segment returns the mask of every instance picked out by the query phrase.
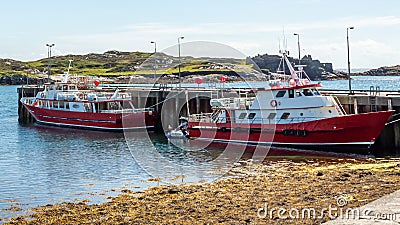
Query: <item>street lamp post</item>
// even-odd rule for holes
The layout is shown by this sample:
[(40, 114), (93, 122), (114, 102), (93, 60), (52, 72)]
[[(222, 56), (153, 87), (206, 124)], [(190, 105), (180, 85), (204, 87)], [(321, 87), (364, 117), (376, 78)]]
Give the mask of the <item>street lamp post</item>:
[(154, 44), (154, 82), (156, 81), (157, 67), (156, 60), (156, 56), (157, 50), (156, 43), (155, 41), (151, 41), (152, 44)]
[(51, 70), (51, 48), (55, 46), (55, 44), (46, 44), (46, 45), (48, 48), (48, 82), (50, 82)]
[(350, 61), (350, 56), (349, 39), (349, 29), (354, 29), (354, 27), (349, 27), (346, 29), (347, 33), (347, 48), (348, 64), (348, 79), (349, 87), (349, 91), (350, 95), (352, 93), (351, 82), (351, 78)]
[(178, 70), (179, 84), (179, 88), (181, 88), (181, 73), (180, 68), (181, 64), (180, 51), (181, 53), (180, 46), (180, 40), (185, 38), (182, 36), (180, 37), (178, 37)]
[(293, 34), (296, 36), (297, 36), (298, 42), (298, 51), (299, 57), (298, 55), (299, 59), (298, 57), (299, 63), (300, 66), (301, 64), (301, 59), (300, 44), (300, 37), (299, 39), (300, 35), (296, 33)]

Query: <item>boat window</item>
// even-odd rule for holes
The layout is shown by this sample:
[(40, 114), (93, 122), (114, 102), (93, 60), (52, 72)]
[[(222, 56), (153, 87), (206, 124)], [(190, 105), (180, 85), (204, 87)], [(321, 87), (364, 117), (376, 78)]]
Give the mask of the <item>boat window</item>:
[(285, 96), (286, 92), (287, 91), (279, 91), (276, 95), (277, 98), (280, 98)]
[(239, 119), (244, 119), (246, 117), (247, 113), (242, 113), (239, 115)]
[(256, 114), (257, 113), (251, 113), (248, 115), (248, 119), (254, 119), (254, 118)]
[(90, 103), (86, 103), (82, 106), (84, 106), (84, 111), (88, 112), (92, 112), (92, 105)]
[(295, 90), (291, 89), (289, 91), (289, 98), (294, 98), (294, 91)]
[(277, 113), (270, 113), (268, 117), (266, 118), (269, 119), (270, 119), (270, 120), (275, 118), (276, 114)]
[(68, 101), (65, 105), (65, 108), (68, 109), (70, 108), (69, 105)]
[(81, 107), (77, 104), (73, 104), (73, 106), (72, 107), (76, 109), (80, 108)]
[(312, 91), (314, 94), (315, 95), (320, 95), (319, 91), (316, 89), (312, 89)]
[(109, 105), (108, 109), (111, 110), (119, 110), (119, 106), (117, 102), (109, 102)]
[(301, 93), (300, 90), (297, 90), (296, 93), (296, 97), (299, 97), (303, 95)]
[(283, 113), (281, 117), (281, 119), (288, 119), (288, 118), (290, 114), (291, 113)]
[(310, 89), (304, 89), (303, 91), (303, 95), (306, 96), (313, 96), (313, 94)]
[(64, 91), (68, 90), (68, 85), (63, 85), (63, 89)]
[(59, 102), (59, 108), (64, 108), (64, 102)]

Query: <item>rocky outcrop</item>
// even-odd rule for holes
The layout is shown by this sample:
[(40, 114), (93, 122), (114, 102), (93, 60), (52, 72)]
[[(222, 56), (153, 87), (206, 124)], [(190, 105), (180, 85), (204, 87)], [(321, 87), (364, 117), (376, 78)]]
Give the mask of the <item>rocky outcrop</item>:
[(4, 76), (0, 77), (0, 85), (20, 85), (25, 84), (23, 85), (30, 84), (38, 84), (39, 80), (38, 78), (30, 77), (29, 77), (25, 75), (15, 75), (11, 76)]
[(14, 85), (31, 84), (37, 84), (39, 80), (38, 79), (33, 77), (29, 77), (25, 75), (15, 75), (11, 76), (4, 76), (0, 77), (0, 85)]
[(400, 75), (400, 65), (396, 66), (388, 67), (381, 67), (377, 69), (373, 69), (365, 72), (360, 75), (378, 76), (396, 76)]
[[(339, 74), (337, 74), (333, 71), (333, 67), (332, 63), (322, 63), (318, 60), (312, 59), (311, 55), (305, 55), (301, 60), (301, 64), (306, 65), (304, 68), (305, 71), (312, 80), (333, 79), (340, 79), (343, 77)], [(281, 56), (277, 55), (271, 55), (266, 54), (262, 55), (258, 55), (254, 57), (246, 59), (246, 62), (249, 63), (252, 59), (262, 71), (267, 73), (270, 72), (275, 72), (278, 68), (281, 60)], [(291, 57), (287, 57), (293, 66), (298, 64), (298, 60)], [(287, 74), (289, 69), (286, 68)]]

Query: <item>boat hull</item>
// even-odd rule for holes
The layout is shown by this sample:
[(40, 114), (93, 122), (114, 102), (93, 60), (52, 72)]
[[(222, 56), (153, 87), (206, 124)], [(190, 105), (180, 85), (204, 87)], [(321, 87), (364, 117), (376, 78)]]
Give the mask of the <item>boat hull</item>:
[(109, 113), (78, 112), (59, 110), (46, 109), (24, 104), (25, 109), (26, 108), (39, 124), (72, 128), (87, 129), (109, 131), (114, 131), (118, 132), (126, 130), (145, 129), (153, 129), (155, 125), (156, 117), (155, 113), (148, 111)]
[(236, 143), (250, 145), (260, 145), (295, 148), (316, 150), (321, 151), (329, 151), (347, 153), (370, 154), (370, 148), (374, 143), (390, 117), (394, 111), (384, 111), (368, 113), (342, 116), (300, 123), (284, 124), (251, 124), (215, 123), (189, 122), (188, 129), (190, 136), (200, 140), (214, 142)]

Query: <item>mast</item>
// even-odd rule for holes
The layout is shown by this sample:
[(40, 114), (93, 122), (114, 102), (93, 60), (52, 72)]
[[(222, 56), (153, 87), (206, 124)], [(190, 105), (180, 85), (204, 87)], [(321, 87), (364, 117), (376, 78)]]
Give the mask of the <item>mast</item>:
[(74, 60), (69, 60), (69, 63), (68, 68), (66, 73), (65, 71), (62, 81), (63, 83), (67, 83), (68, 81), (69, 76), (69, 72), (72, 67), (71, 65), (73, 61)]

